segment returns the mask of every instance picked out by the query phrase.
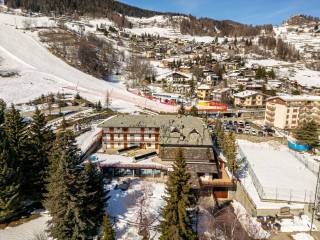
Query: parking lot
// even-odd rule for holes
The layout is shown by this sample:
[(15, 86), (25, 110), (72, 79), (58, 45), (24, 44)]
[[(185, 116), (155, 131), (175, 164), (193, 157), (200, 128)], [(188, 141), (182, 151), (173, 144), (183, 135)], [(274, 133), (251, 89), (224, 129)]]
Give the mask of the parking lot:
[(256, 125), (249, 121), (245, 120), (227, 120), (223, 121), (223, 123), (224, 128), (225, 132), (233, 132), (237, 134), (244, 134), (263, 137), (266, 136), (274, 136), (275, 132), (274, 130), (268, 127), (261, 127)]

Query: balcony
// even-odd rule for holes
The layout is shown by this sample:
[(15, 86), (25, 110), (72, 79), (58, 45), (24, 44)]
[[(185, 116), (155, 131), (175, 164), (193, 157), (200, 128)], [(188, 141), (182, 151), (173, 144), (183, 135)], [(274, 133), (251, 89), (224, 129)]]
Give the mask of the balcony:
[(275, 111), (276, 107), (275, 109), (275, 106), (271, 105), (267, 105), (266, 109), (269, 111), (273, 111), (271, 112)]

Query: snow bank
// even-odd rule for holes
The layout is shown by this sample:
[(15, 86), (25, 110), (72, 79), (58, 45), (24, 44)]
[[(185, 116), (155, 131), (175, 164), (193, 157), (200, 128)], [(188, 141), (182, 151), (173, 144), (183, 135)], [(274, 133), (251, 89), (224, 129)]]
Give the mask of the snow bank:
[[(308, 216), (304, 215), (300, 216), (302, 217), (296, 216), (292, 219), (283, 219), (279, 222), (281, 225), (281, 232), (299, 232), (308, 231), (310, 230), (311, 222)], [(313, 226), (313, 230), (317, 230), (316, 226), (314, 224)]]
[(306, 233), (299, 233), (292, 235), (292, 238), (295, 240), (314, 240), (314, 238), (308, 234)]
[(150, 216), (151, 219), (154, 219), (154, 223), (150, 224), (149, 229), (152, 229), (150, 236), (155, 236), (154, 239), (159, 239), (159, 234), (153, 228), (159, 224), (159, 216), (161, 207), (163, 207), (164, 203), (163, 197), (165, 194), (165, 185), (161, 183), (156, 183), (136, 180), (131, 183), (130, 189), (126, 191), (122, 191), (118, 189), (114, 189), (114, 186), (119, 182), (113, 181), (110, 187), (112, 189), (108, 195), (111, 196), (107, 210), (110, 216), (116, 217), (117, 221), (115, 226), (116, 230), (116, 239), (123, 240), (132, 240), (141, 239), (138, 234), (138, 220), (139, 204), (137, 204), (137, 201), (142, 194), (147, 191), (148, 193), (148, 199), (143, 207), (146, 212), (145, 213)]

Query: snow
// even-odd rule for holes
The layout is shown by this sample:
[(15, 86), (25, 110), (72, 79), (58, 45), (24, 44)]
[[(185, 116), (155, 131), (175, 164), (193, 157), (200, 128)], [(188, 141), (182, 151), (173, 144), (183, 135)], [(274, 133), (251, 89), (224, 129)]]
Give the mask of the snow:
[(40, 234), (41, 234), (45, 231), (47, 226), (46, 222), (51, 219), (47, 213), (41, 213), (40, 217), (34, 220), (32, 220), (26, 223), (19, 225), (15, 227), (8, 227), (4, 230), (0, 230), (0, 239), (3, 240), (29, 240), (34, 239), (35, 235)]
[[(159, 15), (148, 18), (127, 17), (128, 20), (133, 23), (133, 28), (129, 29), (128, 27), (125, 31), (133, 34), (140, 35), (145, 34), (158, 35), (161, 37), (172, 39), (179, 39), (189, 41), (193, 41), (201, 43), (209, 43), (215, 40), (215, 37), (205, 36), (197, 36), (185, 35), (181, 34), (180, 29), (171, 22), (170, 18), (163, 16)], [(180, 16), (172, 16), (172, 19), (177, 22), (178, 22), (187, 17)]]
[[(300, 216), (302, 217), (296, 216), (295, 215), (293, 219), (283, 219), (280, 221), (281, 227), (281, 232), (299, 232), (308, 231), (310, 230), (311, 222), (308, 216), (304, 215)], [(313, 230), (317, 230), (315, 226), (313, 226)]]
[(234, 94), (234, 97), (244, 98), (249, 97), (258, 93), (258, 92), (250, 90), (247, 90)]
[(254, 203), (257, 209), (279, 209), (279, 210), (284, 207), (288, 207), (291, 209), (295, 209), (302, 210), (302, 212), (304, 208), (304, 204), (300, 204), (292, 203), (288, 204), (286, 203), (282, 203), (266, 201), (262, 201), (258, 193), (256, 188), (253, 183), (253, 181), (250, 175), (251, 174), (245, 174), (247, 175), (241, 177), (240, 180), (243, 187), (244, 187), (250, 198)]
[(84, 154), (87, 151), (96, 140), (101, 130), (102, 129), (97, 128), (97, 126), (92, 126), (92, 130), (89, 131), (77, 137), (76, 139), (78, 146)]
[(247, 232), (251, 238), (252, 237), (254, 239), (265, 239), (269, 238), (270, 234), (264, 230), (262, 228), (260, 224), (253, 218), (248, 215), (245, 209), (240, 203), (236, 201), (232, 201), (232, 203), (231, 203), (234, 209), (234, 212), (238, 219), (240, 223)]
[(261, 66), (279, 68), (275, 71), (279, 78), (280, 77), (285, 77), (289, 79), (291, 81), (295, 81), (301, 85), (307, 87), (320, 87), (320, 72), (308, 69), (302, 64), (298, 63), (293, 64), (288, 62), (275, 60), (273, 59), (265, 59), (261, 60), (251, 59), (247, 61), (247, 66), (251, 67), (253, 63), (254, 64), (257, 64)]
[(299, 233), (292, 235), (292, 238), (295, 240), (314, 240), (314, 238), (308, 234), (306, 233)]
[[(117, 102), (124, 108), (130, 105), (130, 110), (135, 106), (144, 107), (157, 111), (172, 112), (177, 110), (177, 108), (149, 100), (132, 94), (121, 88), (115, 87), (108, 82), (95, 78), (72, 67), (53, 55), (39, 43), (37, 38), (14, 27), (15, 17), (22, 21), (23, 17), (4, 14), (0, 14), (0, 47), (1, 45), (0, 54), (8, 61), (14, 62), (16, 69), (20, 72), (20, 76), (7, 79), (0, 78), (0, 98), (4, 98), (8, 102), (21, 103), (30, 100), (44, 93), (61, 91), (62, 87), (66, 91), (72, 92), (79, 91), (81, 95), (94, 102), (103, 100), (107, 90), (112, 91), (111, 98), (123, 102)], [(21, 94), (21, 84), (25, 85)]]
[(143, 160), (139, 160), (138, 162), (132, 157), (123, 155), (115, 154), (96, 153), (91, 156), (96, 160), (94, 161), (98, 163), (101, 165), (108, 164), (112, 165), (113, 164), (131, 164), (147, 166), (152, 167), (164, 167), (165, 165), (158, 163), (154, 161), (157, 157), (150, 157)]
[(284, 25), (277, 27), (274, 28), (275, 34), (276, 32), (276, 37), (280, 37), (286, 42), (293, 44), (296, 48), (298, 50), (304, 54), (306, 49), (320, 50), (320, 38), (311, 31), (314, 29), (306, 27), (302, 28), (303, 32), (289, 31), (288, 32), (289, 28), (296, 29), (301, 28), (298, 26), (292, 26), (285, 24)]
[(316, 176), (292, 154), (288, 150), (286, 146), (273, 146), (268, 143), (253, 143), (243, 140), (238, 140), (239, 152), (240, 150), (242, 156), (245, 156), (250, 166), (249, 173), (252, 168), (251, 177), (254, 181), (256, 188), (258, 185), (258, 191), (260, 198), (266, 199), (305, 202), (311, 202), (314, 197), (314, 191), (316, 184)]
[[(118, 189), (117, 190), (112, 188), (119, 182), (113, 181), (111, 185), (111, 190), (109, 194), (111, 197), (109, 201), (107, 211), (111, 217), (116, 217), (118, 221), (115, 223), (116, 233), (116, 239), (130, 240), (141, 239), (138, 235), (138, 229), (136, 224), (138, 223), (138, 218), (139, 204), (137, 204), (137, 200), (142, 194), (151, 191), (147, 195), (148, 199), (144, 207), (146, 214), (151, 216), (152, 219), (156, 219), (151, 225), (151, 227), (155, 227), (159, 224), (159, 220), (157, 218), (159, 217), (160, 211), (164, 204), (165, 189), (165, 185), (161, 183), (157, 183), (144, 181), (134, 180), (127, 191), (122, 191)], [(155, 239), (159, 239), (159, 235), (152, 229), (150, 236), (155, 236), (154, 240)]]

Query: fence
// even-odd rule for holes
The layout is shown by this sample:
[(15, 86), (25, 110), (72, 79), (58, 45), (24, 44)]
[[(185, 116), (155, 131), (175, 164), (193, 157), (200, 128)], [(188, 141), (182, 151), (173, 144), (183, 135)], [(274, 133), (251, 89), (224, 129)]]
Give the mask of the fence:
[(316, 176), (318, 175), (319, 167), (320, 163), (310, 160), (310, 158), (304, 155), (298, 153), (291, 150), (290, 149), (290, 153), (302, 163), (307, 168)]
[(273, 187), (263, 186), (259, 180), (252, 167), (247, 159), (246, 155), (243, 152), (240, 146), (239, 145), (238, 150), (238, 151), (243, 160), (247, 163), (248, 167), (248, 174), (249, 174), (261, 200), (287, 201), (288, 202), (297, 202), (310, 203), (314, 201), (314, 191), (306, 190), (302, 190), (283, 188)]

